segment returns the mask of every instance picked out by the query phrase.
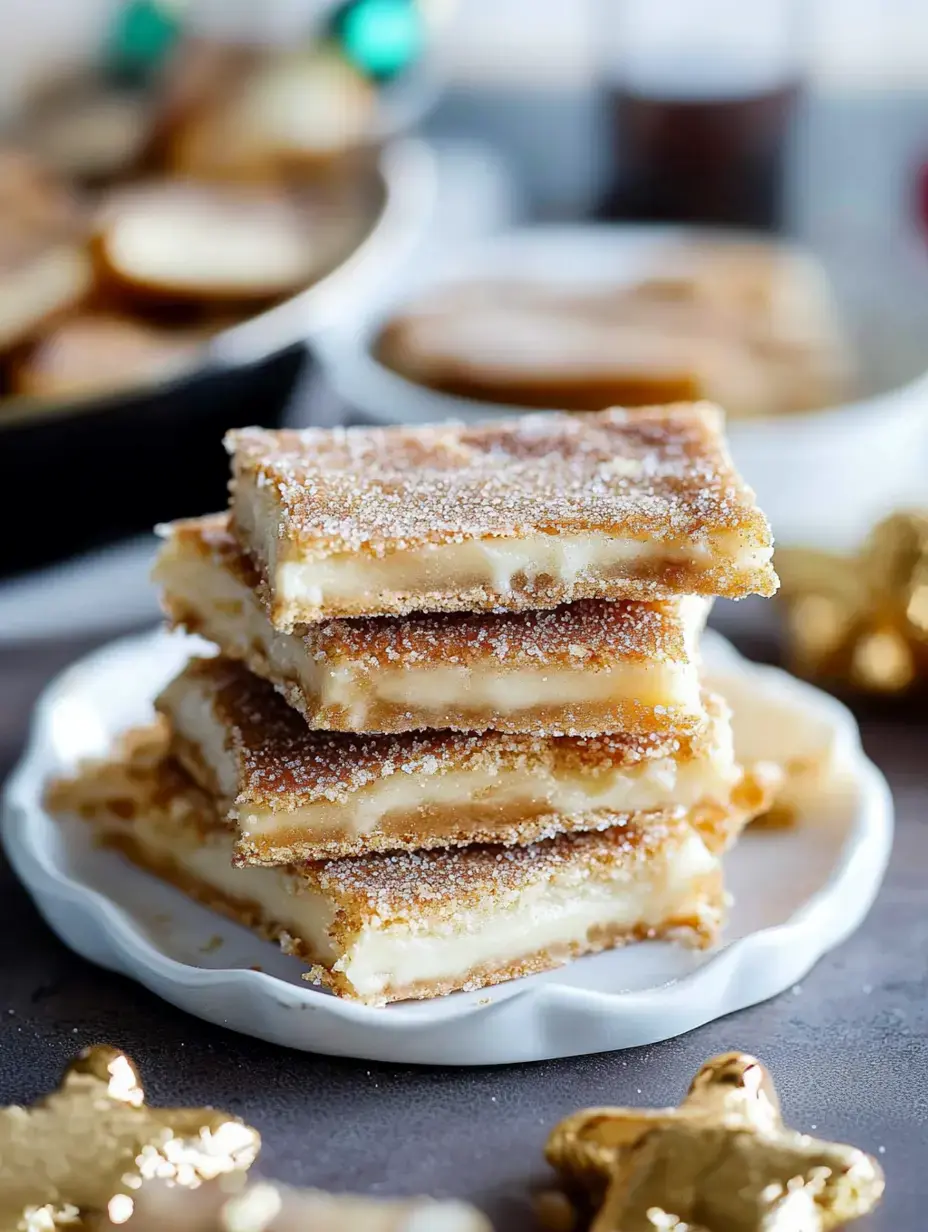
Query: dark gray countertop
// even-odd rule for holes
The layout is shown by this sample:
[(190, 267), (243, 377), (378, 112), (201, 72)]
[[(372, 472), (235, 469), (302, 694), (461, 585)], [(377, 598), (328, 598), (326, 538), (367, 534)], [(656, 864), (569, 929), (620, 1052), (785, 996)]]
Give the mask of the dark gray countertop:
[[(78, 960), (48, 931), (7, 867), (0, 862), (0, 1104), (31, 1100), (55, 1084), (65, 1061), (86, 1043), (112, 1041), (136, 1058), (154, 1101), (192, 1105), (211, 1103), (234, 1110), (260, 1129), (265, 1143), (260, 1166), (266, 1174), (292, 1182), (386, 1194), (424, 1193), (469, 1197), (488, 1212), (501, 1232), (533, 1227), (529, 1192), (548, 1176), (540, 1152), (547, 1131), (561, 1116), (582, 1106), (607, 1102), (656, 1105), (677, 1101), (703, 1059), (732, 1047), (756, 1052), (773, 1069), (789, 1121), (810, 1132), (854, 1143), (879, 1155), (889, 1177), (886, 1196), (876, 1216), (858, 1224), (862, 1232), (921, 1232), (928, 1187), (928, 896), (928, 721), (912, 716), (864, 716), (866, 749), (890, 777), (899, 813), (893, 861), (879, 900), (860, 932), (824, 961), (792, 992), (662, 1045), (628, 1052), (493, 1069), (435, 1070), (336, 1060), (289, 1051), (227, 1032), (184, 1015), (132, 983)], [(0, 651), (0, 776), (11, 764), (24, 736), (30, 705), (44, 681), (88, 647), (71, 644)]]

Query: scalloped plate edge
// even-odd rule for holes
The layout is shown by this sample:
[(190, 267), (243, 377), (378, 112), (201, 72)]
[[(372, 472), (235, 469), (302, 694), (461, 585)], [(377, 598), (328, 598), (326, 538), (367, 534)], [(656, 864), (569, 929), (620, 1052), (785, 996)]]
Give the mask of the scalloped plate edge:
[[(653, 1043), (771, 997), (802, 978), (823, 954), (847, 938), (865, 918), (879, 887), (891, 850), (893, 801), (884, 776), (863, 754), (854, 717), (840, 702), (777, 669), (750, 664), (720, 638), (712, 638), (714, 654), (723, 672), (756, 674), (761, 687), (797, 699), (826, 718), (834, 733), (835, 760), (855, 781), (859, 799), (853, 827), (829, 880), (783, 923), (764, 928), (723, 946), (698, 969), (667, 984), (642, 991), (609, 993), (528, 979), (495, 988), (492, 1003), (459, 995), (442, 1002), (443, 1011), (427, 1019), (403, 1015), (401, 1006), (383, 1011), (292, 986), (267, 973), (245, 969), (205, 969), (184, 963), (158, 951), (127, 912), (97, 891), (67, 876), (40, 840), (43, 824), (50, 821), (41, 804), (43, 748), (50, 717), (78, 674), (91, 673), (109, 654), (144, 650), (151, 634), (112, 643), (69, 668), (48, 687), (37, 707), (28, 750), (5, 788), (2, 833), (9, 860), (50, 926), (64, 942), (95, 963), (130, 976), (173, 1004), (210, 1021), (288, 1046), (365, 1059), (451, 1065), (508, 1063)], [(472, 1031), (475, 1014), (485, 1026), (494, 1018), (493, 1031)]]

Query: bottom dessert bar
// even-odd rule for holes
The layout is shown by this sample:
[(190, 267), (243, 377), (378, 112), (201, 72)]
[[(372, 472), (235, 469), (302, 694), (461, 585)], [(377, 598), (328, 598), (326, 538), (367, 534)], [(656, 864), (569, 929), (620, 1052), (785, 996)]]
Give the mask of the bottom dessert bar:
[(92, 823), (101, 839), (203, 903), (281, 943), (284, 949), (312, 966), (307, 976), (344, 997), (376, 1005), (479, 988), (554, 967), (572, 958), (646, 938), (669, 937), (700, 946), (711, 945), (721, 924), (724, 897), (720, 862), (683, 816), (651, 817), (646, 827), (627, 823), (601, 832), (562, 836), (525, 847), (476, 846), (451, 850), (382, 854), (274, 868), (233, 867), (234, 833), (218, 817), (209, 799), (165, 753), (165, 730), (156, 727), (128, 735), (114, 760), (87, 766), (74, 778), (51, 786), (48, 805), (57, 815), (77, 813)]

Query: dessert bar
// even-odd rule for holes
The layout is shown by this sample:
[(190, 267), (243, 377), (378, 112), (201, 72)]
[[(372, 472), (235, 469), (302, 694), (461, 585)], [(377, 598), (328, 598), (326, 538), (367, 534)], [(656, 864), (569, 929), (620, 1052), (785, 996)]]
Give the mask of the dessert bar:
[(776, 587), (769, 525), (730, 463), (722, 438), (722, 413), (706, 403), (629, 411), (617, 409), (582, 416), (552, 413), (523, 416), (470, 427), (452, 423), (427, 427), (232, 431), (226, 439), (233, 466), (232, 510), (234, 531), (260, 571), (262, 594), (275, 627), (286, 630), (328, 617), (550, 607), (581, 598), (652, 599), (690, 593), (742, 597), (751, 593), (772, 594)]
[(757, 804), (734, 760), (728, 710), (720, 698), (708, 697), (705, 726), (690, 737), (651, 736), (547, 737), (429, 731), (396, 735), (353, 735), (312, 731), (269, 685), (231, 660), (195, 659), (164, 691), (155, 704), (170, 725), (173, 752), (238, 832), (236, 862), (272, 864), (370, 851), (455, 846), (478, 841), (525, 844), (561, 832), (594, 830), (632, 819), (645, 825), (650, 814), (689, 811), (711, 846), (723, 846)]
[(256, 593), (257, 575), (229, 530), (227, 517), (221, 514), (164, 527), (166, 540), (154, 572), (170, 621), (215, 642), (227, 657), (243, 660), (252, 671), (269, 680), (313, 728), (344, 731), (399, 732), (428, 728), (580, 735), (608, 732), (691, 731), (704, 719), (695, 651), (710, 601), (695, 596), (655, 602), (585, 600), (540, 612), (422, 613), (408, 616), (331, 620), (285, 632), (274, 629)]
[(478, 847), (310, 862), (292, 868), (235, 868), (231, 862), (233, 835), (214, 812), (210, 801), (172, 760), (163, 760), (163, 734), (156, 729), (128, 736), (118, 760), (85, 769), (76, 779), (52, 785), (49, 806), (58, 813), (80, 813), (94, 825), (100, 837), (123, 850), (137, 864), (174, 883), (196, 899), (280, 941), (286, 950), (312, 965), (311, 977), (340, 995), (374, 1004), (479, 988), (560, 965), (568, 959), (637, 939), (671, 936), (699, 946), (713, 942), (724, 910), (720, 863), (686, 820), (670, 815), (643, 826), (619, 824), (603, 832), (562, 836), (527, 847)]
[(649, 323), (616, 322), (592, 296), (587, 302), (579, 293), (547, 293), (533, 286), (511, 287), (501, 283), (474, 287), (474, 294), (441, 293), (416, 304), (390, 321), (377, 340), (377, 355), (380, 362), (414, 382), (456, 397), (525, 408), (599, 411), (610, 405), (645, 406), (697, 399), (705, 395), (708, 373), (719, 365), (721, 346), (713, 339), (663, 337)]

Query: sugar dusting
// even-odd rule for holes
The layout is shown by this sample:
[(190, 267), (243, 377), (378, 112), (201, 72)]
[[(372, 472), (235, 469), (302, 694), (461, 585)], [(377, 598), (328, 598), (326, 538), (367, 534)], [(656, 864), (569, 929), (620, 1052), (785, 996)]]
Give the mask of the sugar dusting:
[[(597, 881), (628, 882), (643, 874), (653, 878), (659, 861), (671, 867), (676, 851), (693, 837), (693, 830), (685, 817), (672, 813), (651, 815), (643, 825), (616, 815), (602, 831), (557, 836), (528, 846), (509, 847), (487, 844), (451, 849), (380, 854), (313, 862), (282, 868), (291, 893), (320, 892), (338, 908), (337, 933), (348, 935), (356, 928), (378, 928), (400, 923), (413, 928), (458, 927), (461, 913), (478, 908), (491, 912), (510, 903), (539, 883), (556, 882), (583, 891), (584, 885)], [(157, 824), (176, 846), (201, 845), (205, 834), (223, 829), (209, 800), (171, 759), (163, 756), (163, 730), (136, 733), (136, 739), (117, 750), (113, 760), (84, 766), (75, 777), (54, 785), (48, 804), (56, 813), (78, 812), (90, 821), (116, 822), (130, 835), (136, 818), (143, 816)], [(121, 807), (114, 816), (112, 810), (114, 799)]]
[(227, 435), (237, 486), (249, 484), (271, 491), (276, 504), (279, 536), (298, 546), (304, 558), (340, 553), (386, 554), (431, 544), (461, 542), (469, 539), (594, 531), (656, 541), (693, 539), (706, 543), (714, 534), (734, 532), (749, 545), (767, 546), (771, 539), (768, 525), (730, 463), (721, 435), (721, 415), (715, 407), (698, 404), (573, 415), (545, 412), (471, 427), (453, 423), (423, 428), (361, 428), (290, 431), (241, 430)]
[(433, 927), (437, 919), (454, 923), (459, 912), (477, 906), (492, 911), (524, 894), (533, 884), (555, 880), (581, 889), (589, 881), (633, 878), (636, 868), (652, 865), (660, 853), (666, 853), (693, 833), (684, 819), (671, 815), (650, 817), (644, 826), (617, 816), (601, 830), (577, 834), (561, 835), (527, 846), (475, 845), (463, 848), (372, 855), (310, 863), (303, 870), (308, 880), (364, 917), (377, 917), (382, 924), (422, 922), (424, 927)]

